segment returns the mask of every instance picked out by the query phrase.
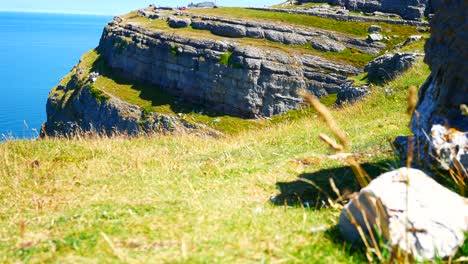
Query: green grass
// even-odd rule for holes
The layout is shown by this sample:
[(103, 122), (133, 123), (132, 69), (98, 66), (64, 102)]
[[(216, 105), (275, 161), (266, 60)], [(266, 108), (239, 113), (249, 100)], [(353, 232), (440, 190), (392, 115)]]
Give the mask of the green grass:
[(286, 4), (289, 2), (284, 2), (286, 3), (283, 3), (271, 6), (272, 8), (289, 9), (307, 9), (316, 6), (321, 6), (327, 3), (306, 3), (299, 5), (292, 5)]
[(220, 59), (220, 63), (226, 66), (230, 65), (230, 59), (233, 53), (231, 52), (225, 52), (227, 53), (221, 54)]
[(96, 99), (102, 103), (105, 102), (111, 98), (102, 91), (94, 87), (94, 85), (89, 85), (89, 90), (92, 96)]
[(210, 9), (190, 10), (190, 13), (194, 13), (202, 15), (207, 15), (257, 20), (279, 22), (294, 25), (318, 28), (356, 36), (364, 37), (368, 35), (367, 29), (373, 24), (382, 26), (384, 34), (389, 35), (397, 34), (403, 37), (403, 39), (410, 35), (413, 35), (418, 33), (415, 27), (372, 22), (352, 22), (342, 21), (318, 17), (298, 14), (292, 14), (277, 12), (262, 11), (236, 7), (222, 7), (224, 8)]
[[(333, 177), (341, 190), (355, 190), (356, 184), (351, 172), (339, 162), (326, 158), (331, 152), (318, 140), (318, 133), (329, 132), (311, 110), (298, 110), (266, 127), (255, 128), (238, 134), (217, 139), (188, 135), (163, 136), (148, 138), (131, 138), (49, 139), (34, 141), (6, 141), (0, 145), (0, 262), (61, 263), (220, 263), (282, 262), (293, 263), (357, 263), (366, 261), (361, 253), (352, 251), (341, 239), (335, 225), (340, 210), (330, 208), (315, 209), (322, 199), (309, 185), (297, 181), (300, 176), (318, 182), (328, 191), (328, 178)], [(407, 85), (420, 84), (428, 74), (427, 68), (419, 64), (400, 78), (383, 87), (375, 86), (373, 94), (362, 102), (331, 112), (353, 142), (353, 151), (360, 154), (361, 161), (373, 176), (395, 165), (387, 140), (409, 132), (407, 128), (409, 118), (406, 114)], [(273, 205), (268, 199), (273, 195), (289, 200), (295, 197), (294, 192), (311, 200), (313, 209), (296, 206)], [(384, 88), (393, 88), (391, 96), (384, 92)], [(276, 188), (276, 183), (282, 188), (280, 193)]]
[(426, 41), (429, 37), (429, 34), (425, 33), (426, 34), (419, 34), (423, 36), (423, 37), (421, 40), (412, 42), (405, 46), (399, 49), (398, 48), (398, 52), (413, 52), (417, 51), (421, 53), (424, 53), (424, 46), (426, 42)]

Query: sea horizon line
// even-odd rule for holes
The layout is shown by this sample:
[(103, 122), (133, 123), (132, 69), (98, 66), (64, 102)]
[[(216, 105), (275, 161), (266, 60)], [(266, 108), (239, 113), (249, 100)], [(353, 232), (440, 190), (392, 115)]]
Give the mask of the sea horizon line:
[(95, 16), (116, 16), (119, 14), (103, 13), (82, 12), (80, 11), (72, 11), (52, 10), (22, 10), (6, 9), (4, 10), (0, 9), (0, 13), (22, 13), (43, 14), (56, 14), (61, 15), (59, 14), (66, 15), (74, 15)]

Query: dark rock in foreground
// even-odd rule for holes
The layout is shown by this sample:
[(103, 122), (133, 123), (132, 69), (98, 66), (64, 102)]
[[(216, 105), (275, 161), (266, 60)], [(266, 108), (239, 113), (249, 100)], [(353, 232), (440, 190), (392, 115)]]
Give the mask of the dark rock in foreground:
[[(468, 167), (468, 133), (468, 116), (464, 110), (468, 104), (468, 2), (461, 0), (454, 0), (450, 1), (433, 1), (433, 7), (438, 10), (431, 22), (431, 36), (425, 45), (426, 53), (425, 60), (429, 65), (432, 73), (424, 85), (419, 90), (419, 101), (411, 125), (414, 136), (414, 162), (419, 166), (429, 170), (444, 168), (449, 168), (466, 180)], [(439, 140), (446, 137), (445, 141)], [(457, 151), (448, 151), (452, 149)]]

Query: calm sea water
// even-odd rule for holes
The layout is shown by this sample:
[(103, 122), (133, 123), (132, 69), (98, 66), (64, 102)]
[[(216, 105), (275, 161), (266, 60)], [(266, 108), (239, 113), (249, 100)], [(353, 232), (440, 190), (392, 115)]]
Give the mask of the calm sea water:
[(97, 46), (104, 26), (113, 18), (109, 16), (101, 16), (54, 14), (24, 13), (0, 12), (0, 141), (5, 137), (26, 138), (36, 137), (41, 125), (46, 119), (46, 104), (48, 93), (58, 82), (62, 77), (66, 75), (77, 62), (83, 53)]

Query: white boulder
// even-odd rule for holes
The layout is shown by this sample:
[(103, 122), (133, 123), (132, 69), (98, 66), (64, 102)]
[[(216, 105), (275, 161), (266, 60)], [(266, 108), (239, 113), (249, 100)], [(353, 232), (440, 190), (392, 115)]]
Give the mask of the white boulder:
[(388, 245), (390, 250), (397, 246), (402, 250), (413, 255), (417, 261), (434, 259), (438, 257), (442, 258), (454, 255), (459, 247), (463, 244), (465, 239), (464, 234), (468, 229), (468, 200), (445, 188), (421, 171), (414, 169), (403, 168), (381, 175), (362, 190), (358, 196), (350, 201), (343, 210), (340, 216), (339, 227), (345, 239), (353, 243), (362, 241), (357, 225), (367, 237), (368, 244), (373, 245), (370, 238), (374, 237), (374, 240), (382, 239)]

